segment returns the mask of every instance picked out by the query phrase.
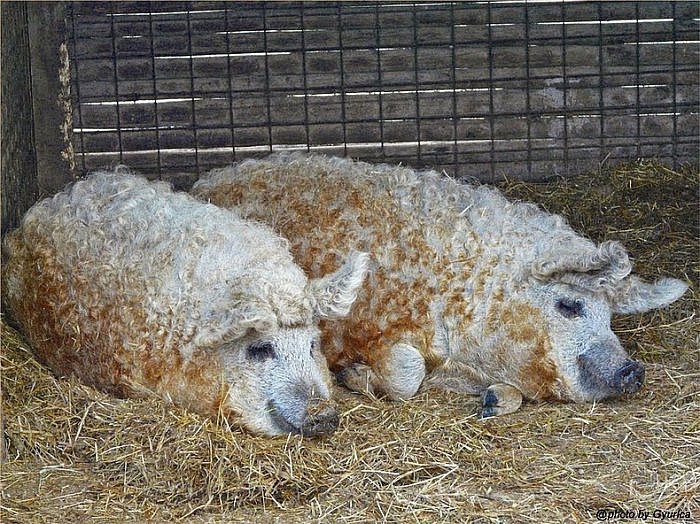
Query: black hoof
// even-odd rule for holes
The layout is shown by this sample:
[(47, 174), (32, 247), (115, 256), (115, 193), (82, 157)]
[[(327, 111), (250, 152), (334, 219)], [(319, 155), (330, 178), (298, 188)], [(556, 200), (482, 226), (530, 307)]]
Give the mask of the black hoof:
[(498, 402), (498, 398), (496, 394), (491, 390), (486, 390), (482, 396), (482, 405), (485, 407), (493, 407), (497, 406)]
[(481, 418), (487, 418), (492, 417), (496, 415), (495, 409), (498, 404), (498, 398), (495, 392), (488, 389), (483, 392), (482, 397), (482, 407)]
[(496, 415), (494, 407), (483, 407), (481, 414), (482, 419), (494, 417)]

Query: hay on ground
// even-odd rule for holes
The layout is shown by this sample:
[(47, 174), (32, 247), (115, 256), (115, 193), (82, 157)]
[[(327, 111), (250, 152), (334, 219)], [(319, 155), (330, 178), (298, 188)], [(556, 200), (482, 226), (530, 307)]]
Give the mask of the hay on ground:
[(481, 422), (477, 416), (477, 398), (437, 391), (424, 392), (408, 402), (388, 403), (337, 390), (342, 417), (338, 433), (326, 440), (257, 437), (158, 401), (117, 400), (69, 379), (57, 379), (35, 360), (22, 338), (2, 321), (2, 403), (9, 458), (2, 466), (1, 522), (301, 522), (580, 522), (592, 520), (598, 510), (687, 512), (700, 519), (700, 332), (697, 319), (700, 274), (697, 170), (674, 172), (654, 163), (637, 163), (609, 172), (543, 184), (507, 183), (502, 188), (512, 198), (541, 202), (548, 210), (564, 214), (577, 229), (596, 239), (619, 239), (631, 250), (638, 273), (651, 279), (663, 274), (687, 279), (694, 286), (684, 298), (667, 309), (643, 315), (616, 318), (614, 326), (631, 354), (647, 363), (647, 385), (633, 398), (590, 404), (526, 403), (517, 414)]

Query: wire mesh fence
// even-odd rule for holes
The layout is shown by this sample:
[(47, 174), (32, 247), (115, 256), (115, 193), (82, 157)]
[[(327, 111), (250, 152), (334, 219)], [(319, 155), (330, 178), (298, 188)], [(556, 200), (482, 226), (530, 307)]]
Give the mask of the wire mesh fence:
[(697, 161), (700, 144), (698, 76), (700, 72), (698, 2), (565, 1), (555, 2), (73, 2), (69, 8), (68, 26), (73, 86), (74, 144), (80, 171), (120, 161), (145, 172), (167, 177), (169, 173), (196, 173), (238, 159), (281, 149), (307, 150), (441, 169), (456, 177), (472, 176), (491, 181), (507, 176), (535, 179), (590, 171), (602, 164), (644, 157), (658, 158), (673, 167)]

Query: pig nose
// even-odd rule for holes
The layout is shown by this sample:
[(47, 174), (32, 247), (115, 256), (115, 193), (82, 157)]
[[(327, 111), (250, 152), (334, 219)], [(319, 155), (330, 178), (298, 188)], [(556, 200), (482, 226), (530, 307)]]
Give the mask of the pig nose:
[(621, 394), (629, 394), (634, 393), (640, 389), (644, 381), (645, 375), (645, 371), (644, 367), (641, 363), (634, 361), (630, 361), (626, 363), (615, 372), (613, 382), (613, 387)]
[(339, 423), (339, 416), (335, 408), (327, 401), (318, 401), (311, 404), (301, 427), (301, 435), (310, 437), (325, 436), (333, 434), (337, 428)]

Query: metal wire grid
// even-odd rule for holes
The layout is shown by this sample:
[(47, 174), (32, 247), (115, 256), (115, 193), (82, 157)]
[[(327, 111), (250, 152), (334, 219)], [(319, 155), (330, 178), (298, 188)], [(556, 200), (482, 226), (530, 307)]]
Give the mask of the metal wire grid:
[(594, 168), (605, 161), (650, 156), (664, 158), (674, 166), (697, 157), (699, 133), (697, 6), (682, 2), (510, 2), (354, 3), (80, 2), (69, 6), (69, 31), (72, 60), (76, 149), (83, 172), (108, 163), (125, 162), (149, 173), (198, 172), (236, 159), (280, 149), (301, 149), (440, 168), (452, 174), (494, 180), (506, 174), (532, 179)]

